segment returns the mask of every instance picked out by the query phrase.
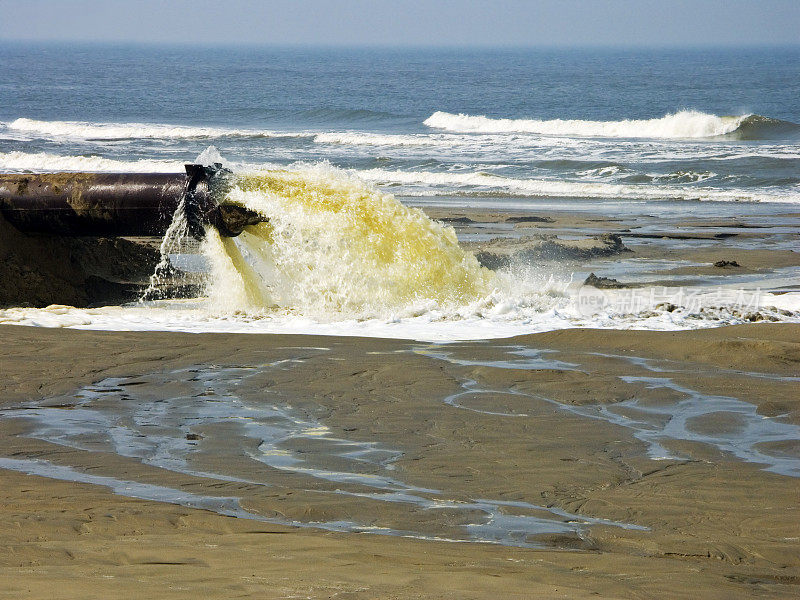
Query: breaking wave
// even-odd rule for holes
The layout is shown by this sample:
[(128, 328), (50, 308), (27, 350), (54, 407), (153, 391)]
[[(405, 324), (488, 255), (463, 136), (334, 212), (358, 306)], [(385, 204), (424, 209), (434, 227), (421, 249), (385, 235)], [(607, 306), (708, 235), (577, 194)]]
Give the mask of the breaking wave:
[(184, 126), (180, 125), (137, 123), (99, 123), (75, 121), (44, 121), (25, 118), (19, 118), (13, 121), (3, 124), (7, 130), (48, 138), (59, 138), (63, 137), (76, 139), (99, 140), (150, 139), (206, 139), (230, 137), (265, 138), (307, 137), (311, 134), (276, 132), (263, 130)]
[(558, 136), (671, 139), (733, 137), (744, 139), (767, 139), (784, 134), (800, 131), (800, 125), (759, 115), (722, 116), (691, 110), (684, 110), (653, 119), (636, 119), (616, 121), (507, 119), (501, 119), (437, 111), (423, 122), (428, 127), (463, 133), (528, 133)]
[(797, 138), (800, 133), (800, 125), (787, 121), (762, 116), (753, 114), (744, 118), (736, 130), (726, 136), (733, 139), (746, 140), (778, 139), (785, 138)]
[(94, 155), (83, 156), (77, 155), (59, 155), (45, 152), (31, 153), (14, 151), (0, 154), (0, 169), (7, 171), (34, 171), (38, 172), (53, 171), (78, 171), (101, 172), (127, 171), (132, 172), (181, 172), (186, 161), (164, 160), (155, 159), (129, 160), (124, 161), (111, 159)]
[(505, 177), (486, 172), (456, 173), (442, 173), (418, 171), (393, 171), (382, 169), (370, 169), (357, 172), (358, 176), (376, 184), (415, 187), (418, 194), (429, 195), (438, 189), (455, 195), (474, 196), (478, 197), (498, 192), (522, 197), (593, 198), (667, 200), (702, 200), (715, 201), (800, 203), (800, 193), (788, 193), (784, 190), (778, 190), (772, 193), (766, 191), (754, 192), (738, 189), (723, 189), (707, 187), (684, 187), (661, 185), (624, 184), (620, 183), (588, 181), (571, 181), (552, 179), (522, 179)]

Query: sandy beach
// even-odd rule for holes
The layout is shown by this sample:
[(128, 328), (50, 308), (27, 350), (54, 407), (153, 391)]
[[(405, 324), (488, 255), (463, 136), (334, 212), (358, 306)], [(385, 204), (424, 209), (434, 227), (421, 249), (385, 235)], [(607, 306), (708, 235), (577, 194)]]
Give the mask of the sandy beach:
[[(774, 419), (796, 429), (800, 423), (796, 379), (800, 350), (798, 325), (758, 324), (688, 332), (561, 331), (498, 341), (434, 345), (398, 340), (287, 336), (91, 332), (3, 327), (2, 436), (3, 476), (3, 597), (119, 598), (130, 593), (176, 597), (190, 591), (207, 596), (398, 598), (594, 597), (609, 598), (787, 598), (795, 595), (799, 579), (797, 477), (779, 473), (785, 457), (797, 457), (797, 440), (727, 447), (728, 435)], [(88, 402), (74, 391), (88, 386), (97, 391), (98, 410), (117, 393), (128, 403), (154, 402), (147, 389), (157, 385), (159, 399), (190, 397), (199, 373), (211, 373), (218, 382), (229, 368), (237, 396), (258, 407), (283, 401), (330, 431), (324, 437), (399, 451), (391, 462), (354, 463), (310, 435), (285, 440), (284, 447), (305, 465), (261, 467), (259, 482), (247, 462), (232, 456), (242, 447), (210, 422), (193, 425), (192, 469), (238, 476), (238, 482), (146, 461), (134, 452), (125, 457), (100, 445), (101, 431), (66, 438), (51, 428), (48, 441), (37, 428), (34, 406), (69, 414)], [(698, 406), (683, 434), (674, 430), (652, 438), (589, 409), (668, 410), (695, 393)], [(111, 480), (132, 480), (207, 498), (236, 497), (249, 518), (233, 518), (184, 505), (135, 499), (136, 489), (110, 491)], [(499, 516), (534, 517), (534, 524), (517, 521), (518, 537), (487, 543), (493, 532), (468, 527)], [(70, 467), (109, 480), (105, 486), (23, 474), (46, 465)], [(436, 500), (439, 506), (381, 499), (370, 492), (390, 490)], [(326, 524), (349, 521), (349, 532), (323, 530)], [(345, 473), (356, 465), (355, 476), (329, 478), (310, 472)], [(477, 499), (491, 499), (499, 512), (491, 517)], [(654, 443), (660, 447), (675, 458), (653, 458)], [(404, 535), (380, 535), (380, 528), (405, 531)], [(96, 384), (115, 377), (107, 391)], [(255, 378), (242, 377), (243, 369), (254, 369)], [(713, 406), (721, 398), (730, 399), (727, 407)], [(468, 540), (472, 543), (407, 537)]]

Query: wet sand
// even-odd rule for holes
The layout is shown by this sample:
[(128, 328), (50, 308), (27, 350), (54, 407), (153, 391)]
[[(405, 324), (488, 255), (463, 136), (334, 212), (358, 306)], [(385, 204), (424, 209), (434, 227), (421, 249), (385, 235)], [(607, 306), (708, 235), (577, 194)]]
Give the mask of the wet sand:
[[(738, 216), (721, 216), (698, 203), (686, 203), (688, 208), (678, 207), (674, 214), (653, 214), (645, 207), (612, 216), (603, 204), (581, 211), (554, 210), (549, 204), (539, 209), (533, 201), (528, 209), (487, 209), (426, 206), (424, 210), (431, 218), (443, 220), (454, 227), (465, 246), (473, 251), (479, 251), (492, 239), (550, 238), (566, 246), (595, 238), (595, 243), (587, 246), (602, 250), (606, 245), (597, 241), (598, 236), (618, 235), (627, 250), (623, 252), (595, 252), (588, 267), (586, 257), (576, 252), (571, 260), (566, 251), (557, 269), (600, 270), (611, 267), (621, 280), (637, 285), (692, 285), (708, 283), (709, 278), (734, 279), (738, 276), (755, 275), (766, 277), (789, 270), (795, 274), (800, 266), (800, 254), (797, 250), (800, 216), (791, 204), (763, 213), (751, 209)], [(630, 273), (630, 260), (651, 264), (650, 268), (638, 270), (633, 280)], [(740, 266), (716, 267), (718, 261), (735, 261)], [(620, 261), (626, 266), (614, 267)]]
[(0, 598), (178, 597), (190, 592), (208, 597), (413, 598), (708, 598), (797, 597), (800, 580), (800, 403), (800, 325), (755, 324), (685, 332), (567, 330), (502, 340), (434, 345), (411, 341), (305, 336), (105, 332), (2, 327), (0, 430), (2, 545)]

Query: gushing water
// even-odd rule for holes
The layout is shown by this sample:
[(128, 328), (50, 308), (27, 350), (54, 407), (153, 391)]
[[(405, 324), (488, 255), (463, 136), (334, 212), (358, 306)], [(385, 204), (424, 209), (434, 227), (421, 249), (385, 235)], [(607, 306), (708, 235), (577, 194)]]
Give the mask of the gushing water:
[(141, 300), (151, 300), (162, 299), (168, 295), (164, 288), (174, 274), (169, 255), (180, 251), (184, 245), (189, 233), (188, 223), (185, 208), (185, 198), (181, 198), (176, 208), (169, 226), (162, 239), (160, 246), (160, 259), (151, 276), (148, 286), (141, 296)]
[(210, 229), (202, 249), (211, 266), (208, 290), (212, 311), (226, 313), (294, 313), (316, 318), (385, 316), (416, 306), (420, 310), (461, 306), (490, 294), (495, 286), (495, 274), (479, 265), (475, 257), (459, 247), (453, 228), (431, 221), (421, 210), (406, 207), (390, 195), (381, 193), (361, 180), (324, 164), (299, 171), (276, 170), (238, 175), (227, 200), (256, 211), (269, 218), (270, 222), (248, 227), (238, 238), (223, 238)]

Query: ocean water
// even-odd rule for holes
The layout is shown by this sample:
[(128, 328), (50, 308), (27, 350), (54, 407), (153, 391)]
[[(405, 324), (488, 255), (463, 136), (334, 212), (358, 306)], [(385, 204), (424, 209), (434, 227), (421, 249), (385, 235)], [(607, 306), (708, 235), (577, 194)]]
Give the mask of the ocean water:
[[(320, 179), (360, 181), (368, 198), (390, 212), (389, 193), (407, 206), (443, 205), (525, 208), (529, 206), (604, 207), (610, 210), (713, 216), (777, 213), (800, 201), (800, 48), (702, 50), (437, 50), (123, 47), (1, 44), (0, 49), (0, 170), (8, 172), (60, 170), (121, 171), (179, 171), (199, 156), (220, 158), (236, 173), (291, 171), (321, 185)], [(411, 336), (426, 339), (493, 336), (565, 326), (641, 326), (673, 329), (693, 325), (673, 314), (620, 319), (617, 314), (589, 315), (566, 301), (565, 284), (540, 275), (518, 287), (496, 284), (454, 306), (441, 303), (435, 292), (401, 304), (322, 315), (290, 300), (280, 303), (281, 313), (242, 319), (195, 304), (177, 303), (95, 311), (3, 312), (0, 320), (104, 328), (169, 328), (259, 331), (285, 330)], [(360, 280), (331, 275), (317, 296), (355, 295)], [(795, 307), (794, 294), (769, 299), (774, 306)], [(325, 217), (307, 212), (296, 217), (307, 225)], [(409, 261), (404, 274), (389, 283), (408, 282)], [(339, 240), (339, 249), (352, 247), (352, 238)], [(295, 244), (304, 230), (298, 226), (291, 233)]]
[(191, 160), (211, 143), (231, 162), (256, 165), (327, 161), (404, 196), (460, 196), (482, 198), (501, 195), (568, 198), (689, 199), (800, 202), (800, 49), (669, 51), (569, 50), (394, 50), (206, 49), (1, 45), (0, 50), (0, 168), (7, 170), (40, 169), (156, 169)]

